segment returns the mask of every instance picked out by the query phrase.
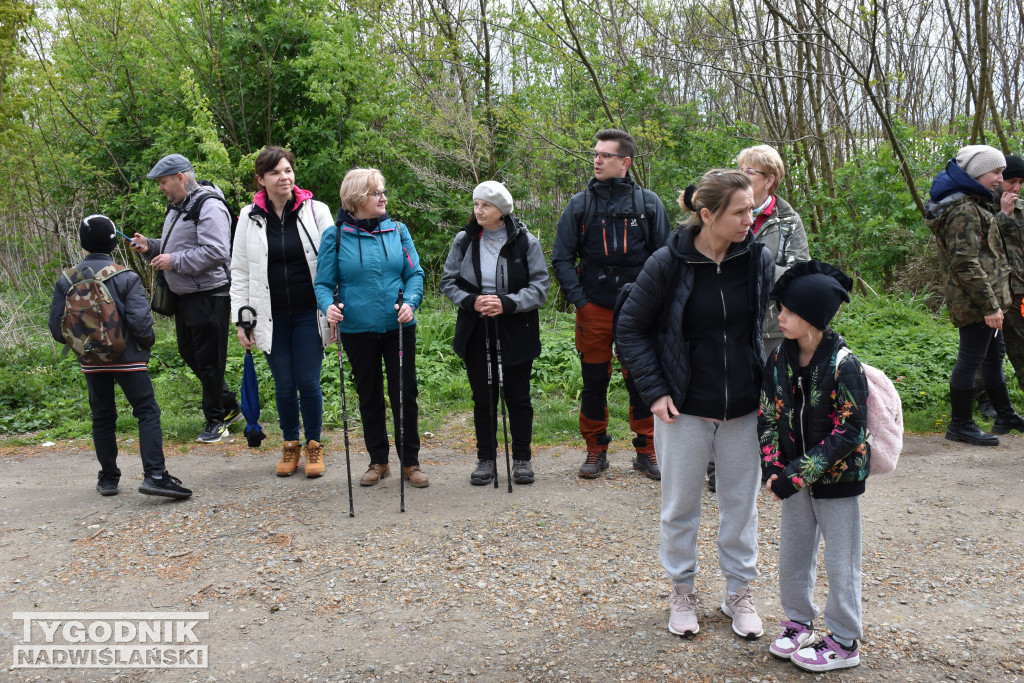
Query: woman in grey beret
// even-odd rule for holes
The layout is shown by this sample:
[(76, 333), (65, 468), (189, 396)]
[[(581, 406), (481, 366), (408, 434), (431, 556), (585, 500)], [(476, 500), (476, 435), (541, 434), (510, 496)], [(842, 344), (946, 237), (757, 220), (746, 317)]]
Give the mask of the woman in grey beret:
[(472, 485), (487, 485), (496, 475), (497, 434), (497, 409), (500, 400), (499, 385), (501, 381), (512, 436), (513, 480), (518, 484), (532, 484), (535, 477), (531, 462), (531, 448), (533, 412), (530, 394), (530, 379), (533, 361), (541, 352), (538, 309), (546, 300), (549, 276), (540, 243), (519, 218), (511, 215), (514, 207), (512, 196), (501, 182), (484, 181), (473, 192), (473, 212), (468, 223), (456, 236), (446, 260), (441, 281), (442, 292), (458, 307), (454, 344), (454, 350), (464, 361), (473, 396), (478, 463), (470, 478)]

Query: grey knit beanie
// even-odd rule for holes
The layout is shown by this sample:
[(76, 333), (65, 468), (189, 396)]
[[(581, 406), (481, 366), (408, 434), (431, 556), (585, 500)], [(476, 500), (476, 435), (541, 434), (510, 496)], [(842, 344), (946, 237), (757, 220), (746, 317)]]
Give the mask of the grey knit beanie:
[(973, 178), (977, 178), (991, 171), (1005, 167), (1006, 163), (1005, 158), (1001, 151), (993, 147), (985, 145), (968, 145), (959, 150), (956, 157), (956, 163)]
[(513, 198), (510, 193), (504, 185), (497, 181), (484, 181), (476, 187), (473, 193), (473, 199), (486, 201), (499, 209), (503, 215), (507, 215), (511, 214), (514, 208)]

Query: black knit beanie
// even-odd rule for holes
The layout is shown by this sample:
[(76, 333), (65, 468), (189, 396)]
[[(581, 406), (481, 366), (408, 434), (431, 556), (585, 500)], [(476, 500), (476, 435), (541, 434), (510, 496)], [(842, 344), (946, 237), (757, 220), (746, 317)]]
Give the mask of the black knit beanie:
[(1002, 173), (1004, 180), (1020, 179), (1024, 179), (1024, 159), (1016, 155), (1005, 155), (1006, 167)]
[(114, 224), (108, 217), (98, 214), (88, 216), (83, 219), (79, 228), (80, 243), (83, 249), (91, 253), (102, 253), (109, 254), (113, 252), (117, 243), (117, 237)]
[(852, 290), (853, 281), (840, 270), (828, 264), (814, 260), (794, 264), (782, 275), (771, 291), (771, 298), (781, 304), (819, 330), (826, 329), (838, 311), (842, 303), (851, 301), (848, 292)]

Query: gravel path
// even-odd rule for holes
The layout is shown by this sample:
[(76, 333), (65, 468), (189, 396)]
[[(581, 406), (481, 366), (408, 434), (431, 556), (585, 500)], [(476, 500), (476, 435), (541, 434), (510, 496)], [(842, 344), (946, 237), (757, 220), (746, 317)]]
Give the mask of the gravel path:
[[(432, 480), (429, 489), (406, 488), (407, 513), (400, 514), (397, 476), (369, 490), (355, 486), (356, 518), (349, 518), (340, 435), (334, 435), (326, 476), (318, 480), (273, 477), (276, 447), (253, 453), (239, 443), (172, 448), (168, 468), (197, 492), (190, 501), (177, 502), (138, 495), (134, 443), (124, 443), (121, 495), (102, 499), (92, 488), (97, 467), (88, 441), (63, 442), (47, 448), (0, 448), (0, 680), (241, 681), (385, 680), (390, 681), (703, 681), (879, 681), (1012, 681), (1024, 678), (1024, 438), (1009, 437), (995, 450), (954, 445), (935, 436), (909, 437), (898, 473), (872, 478), (863, 501), (865, 636), (860, 667), (815, 678), (767, 656), (768, 639), (781, 615), (777, 594), (778, 507), (765, 497), (760, 502), (760, 579), (754, 587), (767, 634), (760, 642), (736, 638), (718, 607), (725, 584), (717, 569), (715, 497), (705, 491), (699, 586), (702, 632), (693, 640), (673, 636), (666, 630), (668, 589), (658, 556), (659, 487), (629, 470), (630, 454), (613, 450), (609, 477), (585, 482), (575, 477), (581, 454), (575, 447), (538, 449), (536, 485), (505, 489), (468, 485), (471, 462), (465, 432), (424, 441), (423, 467)], [(210, 668), (200, 670), (12, 669), (12, 652), (22, 633), (13, 611), (208, 611), (211, 619), (196, 630), (209, 649)], [(352, 471), (358, 478), (367, 461), (358, 443)]]

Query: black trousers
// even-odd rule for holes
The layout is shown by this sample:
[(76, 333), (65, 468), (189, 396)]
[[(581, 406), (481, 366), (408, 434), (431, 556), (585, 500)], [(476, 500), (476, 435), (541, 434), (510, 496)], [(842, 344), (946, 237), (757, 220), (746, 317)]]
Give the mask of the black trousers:
[[(225, 378), (228, 334), (231, 320), (230, 301), (226, 286), (217, 290), (180, 295), (177, 299), (177, 312), (175, 320), (178, 350), (183, 359), (202, 384), (202, 408), (206, 421), (222, 419), (228, 411), (238, 408), (236, 394), (226, 385)], [(212, 293), (224, 290), (225, 296), (217, 296)]]
[(1005, 382), (1002, 370), (1005, 347), (1003, 334), (983, 323), (977, 323), (958, 328), (959, 336), (958, 356), (951, 374), (950, 385), (953, 389), (970, 391), (974, 388), (976, 371), (980, 370), (983, 381), (986, 386), (999, 386)]
[[(356, 386), (365, 442), (372, 464), (387, 464), (389, 456), (389, 445), (384, 398), (384, 373), (386, 377), (396, 439), (399, 433), (399, 367), (398, 350), (399, 330), (383, 333), (341, 334), (341, 342), (351, 364), (353, 380)], [(417, 465), (420, 446), (418, 427), (418, 391), (415, 366), (416, 346), (415, 324), (402, 327), (403, 341), (404, 442), (401, 449), (401, 463), (405, 467)]]
[[(500, 411), (499, 392), (499, 373), (494, 322), (486, 318), (481, 324), (477, 324), (468, 341), (464, 361), (471, 389), (474, 405), (474, 421), (477, 443), (477, 457), (481, 460), (495, 460), (498, 446), (497, 437), (499, 427), (497, 416)], [(511, 447), (513, 458), (517, 460), (531, 460), (532, 427), (534, 414), (530, 393), (530, 383), (533, 360), (515, 365), (502, 364), (502, 382), (512, 443)], [(491, 375), (488, 381), (487, 339), (484, 335), (490, 333), (490, 353)]]
[(86, 373), (92, 422), (92, 434), (97, 458), (104, 473), (113, 477), (120, 477), (121, 473), (116, 463), (118, 452), (116, 437), (117, 413), (115, 399), (115, 385), (119, 385), (133, 409), (133, 415), (138, 421), (140, 452), (145, 475), (162, 474), (165, 468), (162, 446), (161, 412), (155, 398), (153, 386), (148, 371), (125, 372)]

